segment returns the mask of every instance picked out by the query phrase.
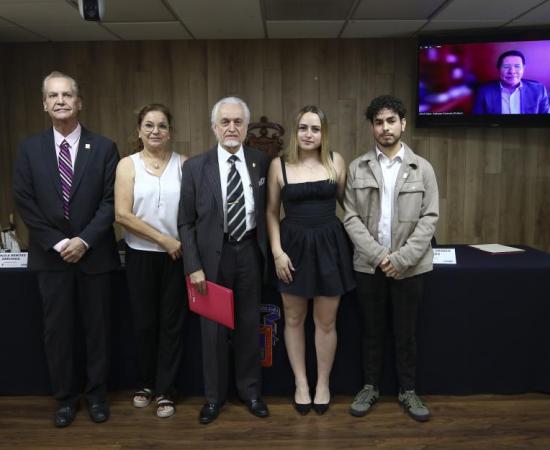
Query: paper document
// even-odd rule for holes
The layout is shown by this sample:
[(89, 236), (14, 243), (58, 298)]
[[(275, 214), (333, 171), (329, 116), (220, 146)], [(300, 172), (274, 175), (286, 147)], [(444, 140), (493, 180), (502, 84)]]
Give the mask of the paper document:
[(499, 254), (516, 253), (520, 253), (526, 251), (523, 249), (503, 245), (494, 243), (496, 244), (486, 244), (470, 245), (471, 247), (487, 252), (491, 254)]

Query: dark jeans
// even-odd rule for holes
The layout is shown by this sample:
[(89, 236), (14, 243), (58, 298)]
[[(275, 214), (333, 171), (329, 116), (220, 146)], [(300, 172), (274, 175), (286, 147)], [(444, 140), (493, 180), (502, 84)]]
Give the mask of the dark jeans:
[(357, 281), (357, 299), (359, 308), (361, 327), (362, 361), (365, 384), (379, 385), (383, 367), (385, 334), (388, 322), (387, 312), (391, 307), (391, 327), (395, 340), (396, 365), (398, 380), (402, 390), (415, 389), (416, 361), (416, 327), (418, 306), (423, 294), (424, 277), (420, 275), (398, 280), (386, 276), (378, 267), (374, 275), (355, 272)]

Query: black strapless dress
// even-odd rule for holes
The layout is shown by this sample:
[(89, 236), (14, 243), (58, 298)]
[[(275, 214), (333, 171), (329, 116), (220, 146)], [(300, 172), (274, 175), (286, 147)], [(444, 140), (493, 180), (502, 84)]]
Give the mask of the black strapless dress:
[(280, 232), (282, 249), (289, 256), (295, 269), (292, 282), (288, 285), (278, 279), (278, 288), (280, 292), (310, 298), (317, 296), (339, 296), (355, 288), (350, 242), (339, 218), (335, 215), (337, 191), (337, 184), (327, 180), (287, 184), (286, 171), (282, 161), (282, 168), (285, 184), (280, 192), (285, 212), (285, 218), (281, 221)]

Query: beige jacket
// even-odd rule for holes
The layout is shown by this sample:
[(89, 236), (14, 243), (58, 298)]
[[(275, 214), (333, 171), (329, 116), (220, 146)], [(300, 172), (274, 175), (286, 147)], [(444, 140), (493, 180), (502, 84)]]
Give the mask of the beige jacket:
[(380, 188), (383, 184), (382, 171), (374, 149), (352, 161), (348, 172), (344, 204), (345, 208), (344, 225), (354, 245), (353, 263), (356, 271), (372, 274), (387, 254), (392, 264), (400, 274), (398, 278), (405, 278), (432, 270), (433, 252), (430, 245), (439, 215), (439, 203), (437, 182), (432, 166), (428, 161), (417, 155), (404, 143), (405, 154), (397, 177), (394, 195), (392, 226), (392, 248), (388, 250), (377, 242), (380, 213)]

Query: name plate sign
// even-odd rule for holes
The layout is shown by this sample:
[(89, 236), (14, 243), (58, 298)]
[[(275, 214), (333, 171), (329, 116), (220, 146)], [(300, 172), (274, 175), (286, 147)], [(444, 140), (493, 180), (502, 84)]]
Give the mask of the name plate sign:
[(433, 264), (456, 264), (456, 256), (454, 248), (433, 248), (434, 255), (433, 260)]
[(27, 268), (28, 257), (28, 253), (24, 252), (16, 253), (7, 252), (5, 253), (0, 253), (0, 268)]

